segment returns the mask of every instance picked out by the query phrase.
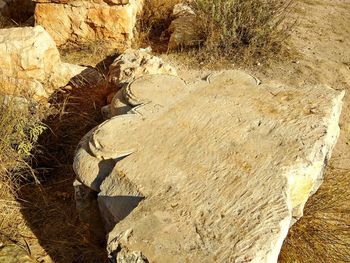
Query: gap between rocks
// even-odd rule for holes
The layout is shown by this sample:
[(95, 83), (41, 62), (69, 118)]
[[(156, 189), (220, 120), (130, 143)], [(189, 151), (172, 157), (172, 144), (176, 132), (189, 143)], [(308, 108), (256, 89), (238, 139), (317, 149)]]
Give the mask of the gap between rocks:
[[(76, 178), (72, 166), (76, 146), (84, 135), (103, 120), (100, 108), (105, 105), (107, 96), (111, 91), (106, 82), (105, 75), (113, 57), (105, 59), (94, 68), (89, 68), (76, 77), (71, 85), (51, 96), (51, 103), (60, 110), (59, 114), (51, 117), (44, 122), (51, 128), (40, 137), (41, 153), (34, 158), (36, 168), (43, 180), (41, 185), (29, 184), (22, 187), (19, 194), (22, 201), (22, 213), (34, 234), (36, 239), (26, 239), (32, 255), (47, 255), (51, 259), (44, 258), (44, 262), (102, 262), (106, 259), (105, 238), (102, 229), (91, 229), (90, 225), (82, 223), (79, 217), (75, 203), (73, 183)], [(89, 196), (96, 201), (96, 196)]]

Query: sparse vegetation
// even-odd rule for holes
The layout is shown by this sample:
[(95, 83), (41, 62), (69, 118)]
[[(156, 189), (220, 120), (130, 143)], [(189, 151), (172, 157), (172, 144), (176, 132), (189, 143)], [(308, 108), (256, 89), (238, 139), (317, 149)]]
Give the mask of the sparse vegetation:
[(15, 201), (17, 196), (17, 190), (21, 183), (30, 180), (38, 181), (31, 167), (31, 162), (32, 154), (36, 146), (39, 135), (47, 128), (41, 123), (41, 114), (24, 98), (19, 99), (15, 97), (5, 96), (0, 95), (0, 201), (0, 209), (1, 213), (0, 222), (0, 241), (5, 237), (12, 238), (18, 234), (18, 223), (15, 219), (14, 214), (19, 209), (18, 205)]
[[(13, 247), (14, 252), (21, 251), (36, 262), (104, 262), (105, 256), (105, 245), (91, 230), (87, 224), (79, 221), (74, 202), (74, 190), (72, 186), (74, 178), (74, 173), (71, 164), (77, 143), (85, 133), (102, 121), (99, 110), (105, 103), (104, 99), (110, 91), (106, 87), (85, 86), (74, 90), (74, 96), (70, 90), (58, 91), (50, 99), (51, 107), (49, 111), (42, 111), (40, 107), (36, 109), (29, 107), (19, 107), (20, 103), (17, 99), (8, 99), (4, 96), (0, 96), (0, 211), (0, 243), (4, 244), (6, 248)], [(5, 98), (7, 104), (2, 104)], [(40, 121), (45, 119), (45, 125)]]
[(16, 26), (14, 22), (13, 24), (13, 21), (9, 20), (11, 19), (7, 17), (0, 14), (0, 29), (4, 28), (8, 28), (11, 27)]
[(115, 44), (111, 45), (109, 41), (97, 40), (93, 41), (82, 43), (68, 43), (63, 46), (59, 47), (60, 53), (62, 60), (69, 63), (95, 67), (98, 63), (104, 60), (109, 56), (113, 54), (119, 53), (125, 50), (125, 46), (121, 42), (119, 47)]
[(292, 29), (296, 22), (288, 16), (289, 12), (294, 4), (294, 0), (193, 0), (189, 1), (173, 0), (146, 0), (143, 12), (139, 19), (138, 30), (139, 34), (136, 46), (144, 47), (150, 45), (157, 51), (165, 51), (167, 43), (166, 31), (169, 27), (173, 19), (172, 15), (173, 7), (180, 2), (184, 2), (192, 8), (198, 17), (197, 25), (203, 38), (193, 50), (182, 46), (180, 51), (185, 53), (190, 52), (190, 57), (196, 56), (200, 61), (211, 62), (224, 59), (242, 64), (252, 64), (263, 61), (270, 58), (282, 57), (282, 55), (287, 55), (287, 43)]
[(293, 3), (293, 0), (212, 0), (196, 0), (188, 2), (200, 19), (201, 28), (205, 37), (199, 49), (201, 57), (208, 59), (220, 57), (225, 57), (229, 59), (242, 59), (247, 62), (260, 60), (278, 55), (283, 49), (290, 35), (293, 26), (296, 22), (288, 21), (288, 13)]
[(330, 166), (325, 175), (326, 180), (321, 186), (318, 192), (310, 198), (304, 210), (304, 216), (290, 230), (281, 252), (279, 261), (288, 263), (293, 262), (350, 262), (350, 190), (350, 171)]

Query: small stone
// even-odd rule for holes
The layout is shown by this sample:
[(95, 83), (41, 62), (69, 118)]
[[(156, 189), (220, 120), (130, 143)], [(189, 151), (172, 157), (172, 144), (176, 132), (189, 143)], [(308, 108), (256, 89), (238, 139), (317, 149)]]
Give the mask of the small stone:
[(178, 205), (178, 203), (172, 203), (171, 206), (173, 208), (177, 207)]

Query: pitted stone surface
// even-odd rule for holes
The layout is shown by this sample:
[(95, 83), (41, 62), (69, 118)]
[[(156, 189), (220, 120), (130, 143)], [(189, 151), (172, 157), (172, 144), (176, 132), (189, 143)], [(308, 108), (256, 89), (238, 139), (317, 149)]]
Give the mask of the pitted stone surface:
[[(99, 189), (99, 203), (110, 224), (117, 224), (109, 234), (108, 247), (111, 256), (116, 258), (120, 255), (139, 255), (151, 262), (276, 262), (283, 241), (293, 220), (300, 218), (304, 204), (309, 196), (315, 192), (322, 181), (324, 167), (331, 154), (339, 133), (338, 121), (344, 94), (323, 86), (304, 88), (293, 88), (280, 85), (257, 85), (256, 79), (239, 71), (227, 71), (209, 76), (208, 81), (197, 82), (191, 91), (170, 106), (147, 116), (135, 125), (128, 127), (129, 133), (123, 131), (117, 139), (118, 132), (106, 135), (106, 141), (116, 140), (104, 158), (104, 151), (97, 157), (86, 147), (90, 160), (103, 160), (111, 157), (111, 150), (122, 150), (125, 144), (136, 145), (137, 150), (119, 161), (109, 172)], [(118, 209), (113, 211), (113, 203), (118, 204), (119, 197), (145, 197), (127, 217), (118, 217)], [(152, 106), (152, 102), (133, 111), (135, 115)], [(82, 179), (89, 176), (79, 173)], [(126, 209), (133, 206), (125, 204)], [(106, 202), (106, 196), (112, 197)], [(88, 161), (81, 159), (81, 164)]]
[[(78, 179), (87, 186), (96, 191), (100, 190), (100, 185), (103, 180), (111, 170), (117, 159), (124, 157), (136, 151), (139, 147), (138, 140), (128, 141), (129, 136), (135, 131), (142, 128), (145, 119), (151, 118), (155, 118), (160, 114), (173, 105), (183, 97), (189, 94), (192, 90), (184, 81), (177, 77), (171, 75), (155, 74), (145, 76), (130, 83), (116, 94), (114, 100), (121, 100), (125, 103), (123, 107), (128, 107), (128, 114), (117, 115), (106, 121), (94, 129), (82, 139), (78, 147), (74, 162), (74, 169)], [(118, 104), (113, 101), (109, 108)], [(126, 100), (132, 103), (127, 104)]]
[(170, 65), (166, 63), (160, 58), (151, 54), (151, 48), (144, 49), (130, 49), (126, 50), (123, 54), (116, 58), (109, 68), (108, 78), (111, 83), (117, 86), (122, 86), (129, 83), (138, 78), (146, 75), (157, 74), (164, 74), (177, 75), (175, 68)]

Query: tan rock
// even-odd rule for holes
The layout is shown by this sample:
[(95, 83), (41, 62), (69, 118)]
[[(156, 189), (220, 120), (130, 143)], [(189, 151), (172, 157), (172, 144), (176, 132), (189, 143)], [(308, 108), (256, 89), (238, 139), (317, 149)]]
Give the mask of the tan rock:
[(105, 119), (108, 119), (118, 115), (125, 114), (127, 114), (132, 108), (132, 106), (128, 103), (124, 97), (123, 91), (122, 89), (115, 93), (109, 105), (106, 106), (101, 109), (103, 115)]
[[(118, 224), (109, 234), (108, 249), (114, 257), (146, 259), (150, 262), (276, 262), (283, 241), (291, 224), (302, 215), (302, 209), (308, 197), (316, 191), (323, 177), (323, 170), (330, 156), (339, 134), (338, 121), (344, 94), (323, 86), (297, 89), (280, 85), (257, 85), (256, 79), (240, 71), (228, 71), (208, 77), (208, 82), (198, 82), (175, 103), (167, 105), (170, 100), (146, 117), (137, 116), (139, 111), (145, 112), (157, 104), (157, 98), (134, 111), (135, 122), (121, 125), (119, 120), (123, 115), (111, 119), (84, 138), (94, 144), (85, 144), (88, 158), (99, 160), (115, 160), (116, 165), (102, 182), (98, 202), (109, 224)], [(165, 87), (174, 81), (160, 76), (145, 76), (144, 85), (148, 85), (152, 79), (160, 78)], [(120, 153), (131, 149), (130, 154), (121, 160), (116, 160)], [(128, 216), (124, 213), (134, 207), (137, 199), (139, 204)], [(120, 200), (126, 201), (120, 208)]]
[(50, 91), (51, 94), (55, 89), (56, 88), (65, 86), (71, 79), (78, 76), (88, 68), (81, 66), (68, 63), (60, 63), (55, 69), (53, 73), (49, 75), (48, 82), (52, 88)]
[(0, 29), (0, 68), (3, 75), (24, 79), (33, 79), (44, 82), (48, 75), (52, 73), (57, 65), (61, 63), (59, 53), (54, 42), (48, 33), (42, 28), (42, 27), (26, 28), (20, 28)]
[(54, 90), (67, 84), (71, 78), (81, 73), (85, 68), (80, 66), (63, 63), (61, 61), (59, 53), (54, 41), (50, 36), (40, 25), (36, 27), (13, 28), (0, 30), (0, 71), (1, 91), (6, 94), (13, 95), (27, 94), (32, 95), (37, 99), (44, 97), (48, 97)]
[(135, 79), (140, 77), (144, 75), (157, 74), (166, 74), (177, 75), (175, 68), (168, 64), (164, 62), (161, 58), (151, 55), (151, 51), (150, 47), (145, 49), (137, 49), (139, 50), (130, 49), (126, 50), (123, 54), (116, 58), (109, 68), (108, 78), (111, 83), (117, 86), (122, 86), (125, 84), (129, 83)]
[(27, 96), (32, 97), (36, 100), (40, 100), (49, 97), (49, 94), (44, 87), (40, 82), (36, 80), (20, 79), (12, 77), (6, 76), (1, 76), (0, 79), (1, 87), (0, 91), (1, 93), (10, 95), (19, 96), (23, 95)]
[(42, 25), (48, 31), (55, 41), (58, 46), (62, 45), (69, 41), (72, 42), (86, 42), (98, 40), (105, 40), (120, 46), (121, 42), (128, 46), (133, 38), (133, 33), (136, 22), (136, 17), (142, 8), (143, 0), (106, 0), (92, 1), (78, 0), (76, 1), (65, 1), (58, 4), (53, 1), (47, 2), (40, 1), (36, 6), (35, 15), (36, 24)]

